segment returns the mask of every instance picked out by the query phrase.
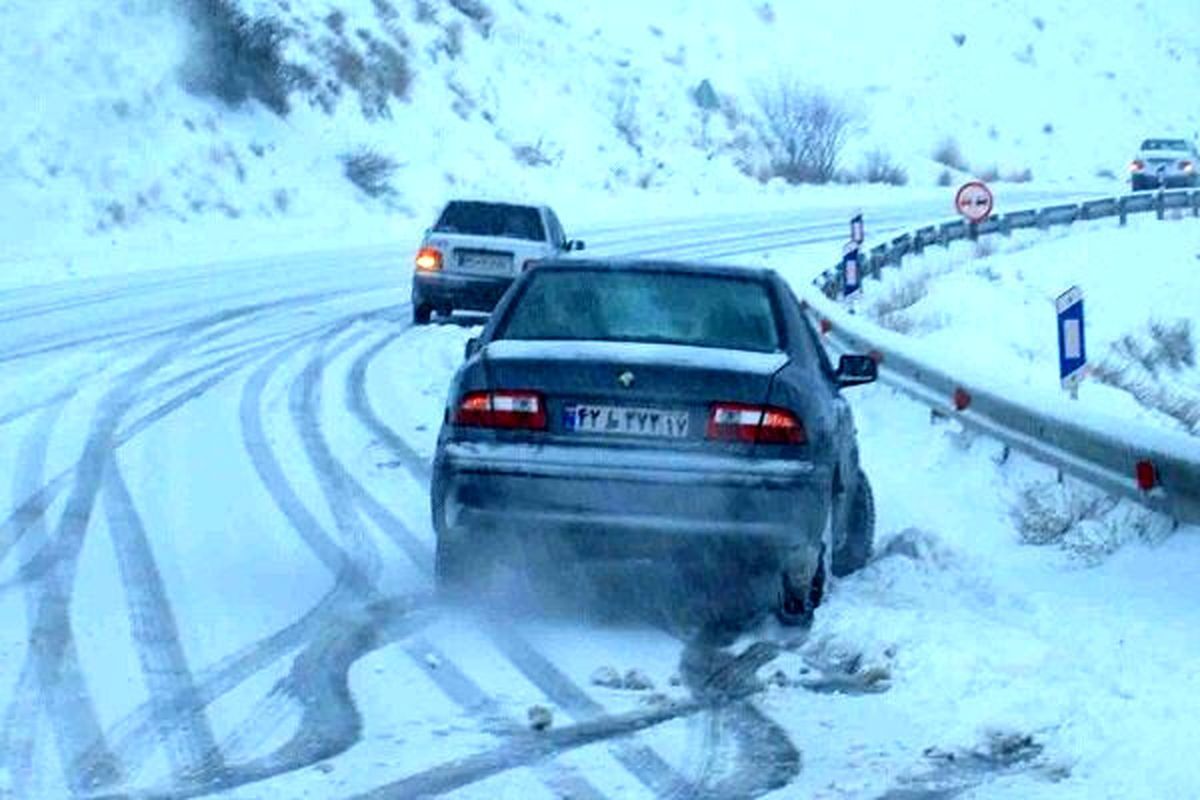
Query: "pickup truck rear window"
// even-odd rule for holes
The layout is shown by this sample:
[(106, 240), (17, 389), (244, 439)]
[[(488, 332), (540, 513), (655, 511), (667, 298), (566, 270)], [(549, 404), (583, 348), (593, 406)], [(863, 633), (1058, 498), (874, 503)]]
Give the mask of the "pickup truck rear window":
[(544, 242), (546, 236), (538, 208), (506, 204), (464, 201), (454, 201), (446, 206), (434, 227), (435, 232), (521, 239)]
[(558, 267), (533, 272), (494, 335), (494, 339), (623, 341), (678, 344), (764, 352), (780, 351), (780, 324), (769, 286), (757, 279), (701, 273), (573, 269)]

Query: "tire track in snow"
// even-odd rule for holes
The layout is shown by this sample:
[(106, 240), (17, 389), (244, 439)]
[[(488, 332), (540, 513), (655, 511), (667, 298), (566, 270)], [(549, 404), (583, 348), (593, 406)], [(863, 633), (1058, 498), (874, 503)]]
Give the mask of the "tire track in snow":
[[(338, 487), (335, 498), (343, 516), (353, 512), (344, 504), (354, 502), (411, 558), (425, 575), (431, 575), (432, 555), (429, 548), (398, 518), (377, 501), (346, 469), (335, 456), (321, 433), (318, 417), (320, 410), (320, 386), (326, 365), (358, 341), (352, 340), (338, 344), (327, 357), (319, 356), (306, 366), (302, 385), (306, 396), (293, 403), (293, 408), (301, 411), (296, 420), (298, 427), (306, 431), (306, 447), (314, 467), (322, 477), (321, 485)], [(438, 656), (439, 669), (425, 671), (444, 692), (465, 710), (478, 716), (482, 712), (484, 721), (498, 719), (503, 713), (499, 706), (443, 656)], [(399, 335), (389, 334), (367, 348), (353, 362), (346, 380), (345, 400), (348, 406), (358, 405), (360, 410), (369, 408), (364, 386), (366, 365)], [(574, 771), (560, 765), (550, 769), (539, 769), (539, 777), (553, 790), (569, 789), (573, 798), (603, 798), (602, 794)], [(420, 665), (428, 667), (424, 659), (415, 654), (421, 651), (434, 652), (428, 642), (416, 642), (407, 650)], [(515, 730), (517, 723), (509, 721)]]
[[(66, 783), (74, 795), (119, 782), (124, 771), (107, 746), (94, 704), (85, 681), (75, 645), (70, 616), (70, 603), (76, 567), (111, 452), (115, 449), (117, 429), (126, 410), (135, 402), (135, 388), (184, 349), (201, 324), (197, 324), (153, 352), (147, 359), (118, 377), (116, 385), (101, 398), (81, 456), (72, 472), (73, 483), (53, 539), (54, 561), (39, 579), (25, 584), (31, 615), (26, 663), (36, 676), (37, 689), (54, 732)], [(218, 315), (207, 323), (216, 325), (230, 317)]]
[(395, 333), (382, 339), (358, 355), (352, 363), (347, 383), (346, 404), (352, 415), (360, 421), (369, 432), (395, 455), (410, 473), (427, 487), (431, 479), (431, 469), (427, 460), (423, 458), (401, 437), (383, 422), (374, 409), (367, 391), (367, 371), (369, 366), (382, 352), (403, 334)]
[[(343, 582), (335, 585), (316, 606), (294, 623), (201, 672), (194, 695), (195, 706), (186, 704), (187, 697), (177, 693), (169, 699), (169, 705), (182, 705), (178, 713), (185, 715), (195, 713), (271, 664), (291, 650), (322, 634), (335, 624), (334, 618), (362, 598), (359, 589)], [(300, 336), (298, 341), (288, 341), (282, 351), (277, 347), (269, 360), (257, 370), (243, 390), (240, 406), (243, 419), (250, 418), (250, 428), (261, 428), (261, 392), (271, 374), (286, 358), (315, 339), (332, 336), (330, 330), (346, 321), (320, 324)], [(150, 704), (145, 704), (129, 714), (113, 727), (113, 736), (118, 742), (118, 751), (128, 763), (138, 764), (144, 761), (153, 749), (153, 729), (156, 723), (155, 710)], [(320, 526), (292, 492), (284, 495), (285, 514), (293, 524)], [(269, 473), (283, 473), (278, 463), (269, 452), (258, 454), (265, 459), (260, 465)], [(210, 382), (224, 379), (246, 365), (238, 363), (211, 377)], [(175, 398), (177, 406), (195, 398)], [(246, 358), (255, 357), (262, 348), (256, 347)], [(360, 313), (348, 318), (351, 322), (364, 316)]]
[[(39, 488), (29, 487), (24, 495), (17, 495), (25, 498), (0, 527), (0, 564), (26, 530), (46, 513), (48, 508), (66, 487), (72, 473), (71, 468), (63, 471)], [(121, 447), (153, 425), (196, 399), (204, 395), (252, 361), (261, 350), (272, 346), (266, 343), (247, 352), (244, 357), (179, 393), (135, 420), (116, 436), (116, 447)], [(12, 584), (41, 575), (56, 558), (56, 554), (51, 552), (38, 555), (34, 561), (24, 564), (16, 579), (0, 586), (0, 591), (11, 588)], [(175, 379), (168, 379), (139, 395), (139, 402), (175, 384)]]
[[(10, 702), (5, 714), (3, 731), (0, 735), (0, 763), (6, 766), (14, 788), (19, 796), (33, 797), (37, 791), (33, 773), (41, 716), (41, 700), (38, 690), (38, 677), (33, 660), (27, 659), (24, 663)], [(34, 429), (22, 442), (13, 477), (13, 495), (22, 498), (30, 486), (36, 486), (41, 482), (49, 437), (64, 409), (64, 404), (58, 404), (43, 411)], [(40, 515), (30, 520), (31, 532), (22, 542), (25, 549), (33, 549), (48, 536), (44, 520)], [(35, 597), (26, 595), (27, 623), (32, 625), (34, 621)]]
[[(87, 532), (109, 459), (120, 443), (118, 431), (122, 419), (136, 401), (138, 387), (190, 346), (203, 330), (248, 317), (282, 304), (268, 303), (220, 312), (179, 327), (175, 336), (134, 367), (117, 375), (116, 384), (101, 397), (80, 457), (59, 483), (62, 490), (71, 487), (51, 544), (51, 562), (40, 579), (25, 584), (30, 608), (28, 647), (22, 672), (31, 672), (57, 744), (65, 779), (72, 793), (88, 792), (121, 780), (123, 768), (108, 747), (79, 663), (71, 626), (70, 605), (76, 563)], [(18, 535), (33, 522), (40, 524), (53, 493), (42, 488), (32, 504), (26, 501), (13, 517), (24, 525), (14, 534)]]
[[(292, 386), (301, 389), (300, 396), (292, 395), (291, 404), (295, 423), (302, 432), (310, 460), (329, 496), (329, 501), (341, 526), (348, 528), (359, 524), (353, 506), (363, 509), (379, 528), (408, 555), (425, 575), (431, 575), (432, 558), (429, 547), (369, 493), (336, 458), (322, 433), (320, 423), (320, 388), (326, 366), (359, 341), (359, 337), (341, 342), (327, 354), (319, 353), (305, 368), (301, 380)], [(495, 719), (500, 707), (476, 687), (450, 662), (442, 658), (439, 669), (426, 671), (444, 693), (467, 710), (481, 706), (488, 719)], [(574, 797), (599, 799), (604, 796), (573, 770), (557, 766), (551, 769), (539, 770), (539, 776), (551, 789), (570, 788)], [(365, 350), (368, 358), (355, 358), (347, 378), (345, 398), (348, 405), (366, 400), (360, 383), (365, 380), (365, 367), (397, 334), (389, 334)], [(358, 528), (354, 535), (367, 535)]]
[(130, 626), (142, 672), (157, 722), (156, 736), (164, 745), (174, 779), (207, 782), (219, 777), (223, 771), (223, 761), (203, 705), (199, 702), (195, 682), (180, 641), (178, 627), (145, 529), (134, 506), (134, 501), (117, 463), (115, 454), (110, 454), (102, 493), (107, 513), (109, 535), (113, 544), (128, 608)]

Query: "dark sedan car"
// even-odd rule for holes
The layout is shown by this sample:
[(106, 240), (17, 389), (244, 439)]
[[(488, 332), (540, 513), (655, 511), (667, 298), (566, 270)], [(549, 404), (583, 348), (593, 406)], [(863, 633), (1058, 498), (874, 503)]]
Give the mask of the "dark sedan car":
[(859, 465), (854, 425), (841, 388), (875, 380), (876, 364), (867, 356), (844, 356), (834, 370), (802, 307), (785, 282), (772, 271), (653, 262), (572, 261), (543, 262), (522, 275), (502, 301), (480, 337), (467, 345), (467, 356), (452, 384), (436, 453), (432, 497), (439, 586), (464, 587), (497, 559), (582, 559), (652, 559), (676, 565), (710, 564), (709, 581), (769, 580), (769, 593), (785, 621), (805, 620), (821, 597), (827, 562), (838, 576), (860, 567), (870, 554), (874, 517), (870, 487)]

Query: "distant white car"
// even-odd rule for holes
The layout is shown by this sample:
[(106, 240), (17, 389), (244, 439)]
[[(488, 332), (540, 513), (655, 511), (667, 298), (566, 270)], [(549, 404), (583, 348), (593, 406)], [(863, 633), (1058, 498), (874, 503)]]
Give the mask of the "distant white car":
[(1143, 140), (1137, 155), (1130, 164), (1130, 181), (1133, 192), (1147, 189), (1181, 187), (1194, 187), (1198, 185), (1197, 164), (1200, 159), (1194, 144), (1183, 139), (1156, 138)]
[(514, 280), (530, 263), (584, 249), (583, 241), (567, 239), (557, 216), (550, 207), (454, 199), (445, 206), (433, 227), (427, 230), (416, 256), (412, 290), (412, 316), (414, 324), (428, 324), (435, 309), (441, 316), (449, 316), (455, 309), (490, 312)]

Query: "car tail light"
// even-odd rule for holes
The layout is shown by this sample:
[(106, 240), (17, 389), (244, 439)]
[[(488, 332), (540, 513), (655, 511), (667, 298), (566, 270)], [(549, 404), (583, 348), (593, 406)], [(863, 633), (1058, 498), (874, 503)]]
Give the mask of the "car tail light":
[(423, 247), (418, 252), (415, 258), (415, 265), (418, 271), (432, 272), (441, 270), (443, 265), (443, 257), (441, 251), (436, 248), (430, 247)]
[(544, 430), (547, 424), (546, 406), (543, 398), (538, 392), (503, 390), (490, 392), (470, 392), (463, 396), (454, 415), (455, 424), (466, 426), (511, 429)]
[(1143, 170), (1145, 166), (1144, 162), (1139, 159), (1135, 159), (1130, 163), (1129, 168), (1131, 172), (1139, 172)]
[(712, 405), (707, 426), (707, 437), (712, 440), (775, 444), (804, 444), (807, 440), (806, 433), (802, 424), (791, 411), (777, 407), (749, 405), (733, 403), (717, 403)]
[(1181, 170), (1189, 173), (1194, 170), (1194, 166), (1192, 161), (1188, 160), (1181, 160), (1178, 165)]

